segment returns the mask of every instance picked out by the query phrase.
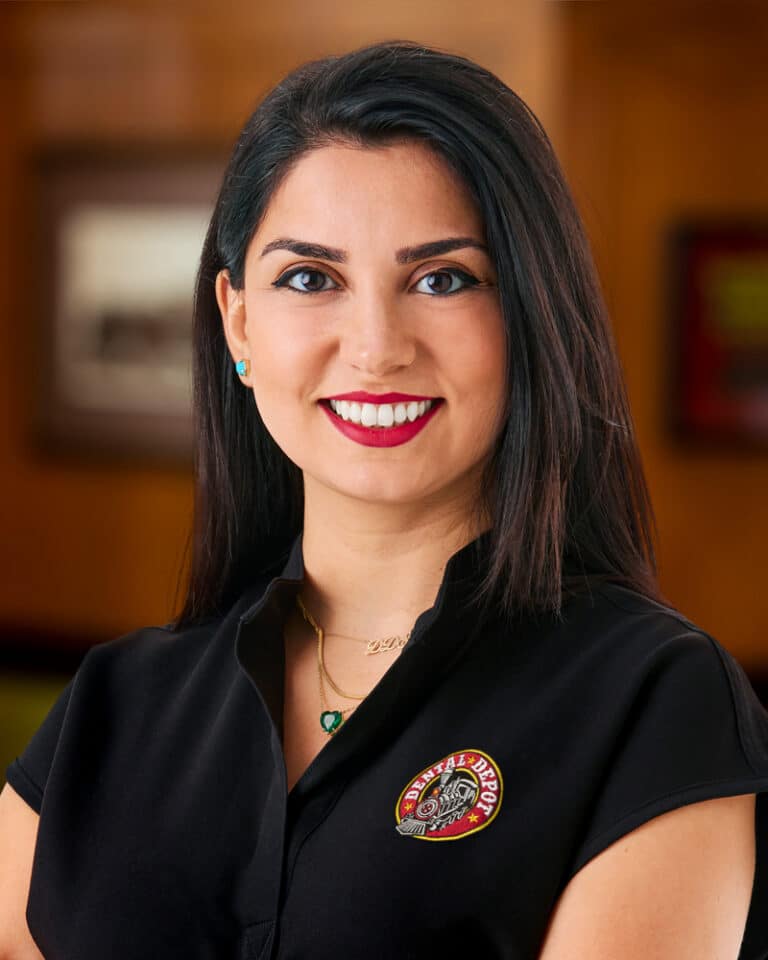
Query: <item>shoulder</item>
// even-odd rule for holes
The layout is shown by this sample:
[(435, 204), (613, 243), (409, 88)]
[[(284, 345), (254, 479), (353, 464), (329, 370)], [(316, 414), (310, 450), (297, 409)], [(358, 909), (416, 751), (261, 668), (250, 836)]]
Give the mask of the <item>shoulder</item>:
[(242, 605), (238, 602), (223, 616), (177, 630), (171, 624), (141, 627), (91, 648), (22, 753), (6, 770), (7, 779), (34, 810), (40, 812), (44, 794), (51, 793), (51, 776), (58, 789), (68, 789), (79, 779), (101, 778), (108, 767), (124, 769), (121, 765), (163, 750), (183, 736), (191, 742), (204, 737), (223, 710), (237, 711), (247, 699), (247, 684), (234, 652)]
[(616, 584), (602, 584), (586, 596), (569, 605), (547, 648), (553, 673), (561, 671), (593, 702), (609, 704), (629, 719), (637, 719), (637, 713), (628, 714), (642, 704), (644, 714), (653, 719), (654, 710), (698, 722), (731, 721), (748, 755), (752, 752), (755, 734), (759, 735), (761, 756), (765, 752), (766, 715), (740, 663), (719, 640), (679, 610)]
[[(203, 696), (211, 702), (216, 695), (223, 699), (237, 677), (237, 663), (234, 648), (239, 621), (237, 612), (234, 608), (227, 615), (177, 630), (171, 624), (140, 627), (89, 649), (54, 711), (62, 733), (82, 735), (82, 731), (100, 723), (114, 733), (129, 725), (136, 724), (139, 717), (160, 729), (163, 724), (172, 722), (180, 708)], [(184, 716), (194, 717), (191, 706)]]
[(549, 675), (554, 680), (558, 675), (582, 676), (590, 684), (610, 679), (618, 673), (625, 680), (654, 671), (662, 664), (681, 658), (716, 673), (723, 673), (735, 661), (720, 642), (676, 608), (658, 602), (633, 590), (614, 584), (599, 583), (570, 597), (564, 602), (560, 616), (551, 613), (533, 614), (492, 620), (478, 638), (482, 656), (492, 653), (517, 670), (530, 668)]
[(729, 700), (732, 689), (737, 701), (754, 695), (742, 667), (721, 642), (675, 607), (658, 602), (636, 591), (611, 583), (598, 583), (566, 599), (559, 617), (551, 613), (490, 620), (479, 626), (468, 648), (468, 657), (495, 674), (526, 678), (525, 690), (550, 693), (561, 695), (558, 704), (575, 702), (612, 704), (616, 708), (630, 709), (631, 701), (658, 684), (660, 688), (699, 687), (704, 694), (715, 691), (718, 705)]
[(695, 801), (768, 790), (768, 715), (737, 659), (715, 638), (679, 611), (621, 587), (603, 585), (587, 600), (570, 605), (571, 619), (562, 625), (550, 647), (547, 668), (558, 690), (557, 701), (569, 717), (569, 736), (589, 769), (583, 777), (593, 788), (588, 834), (574, 863), (577, 868), (617, 838), (656, 815)]
[(124, 701), (131, 701), (139, 688), (144, 698), (154, 691), (158, 694), (168, 693), (206, 659), (206, 653), (214, 642), (219, 628), (217, 624), (212, 623), (175, 633), (169, 626), (142, 626), (105, 642), (94, 645), (86, 653), (67, 688), (67, 698), (70, 704), (88, 701), (92, 707), (98, 699), (112, 704), (113, 708)]
[(690, 631), (706, 635), (704, 630), (674, 606), (657, 601), (637, 591), (615, 583), (599, 583), (580, 593), (564, 605), (563, 626), (596, 626), (602, 631), (618, 631), (629, 636), (639, 629), (645, 636), (653, 636), (662, 639), (668, 636)]
[(175, 631), (171, 624), (141, 626), (112, 639), (95, 645), (88, 650), (79, 669), (78, 673), (143, 673), (147, 670), (166, 672), (185, 671), (201, 659), (220, 633), (224, 621), (211, 619), (203, 623)]
[[(764, 778), (768, 776), (768, 716), (739, 661), (718, 640), (678, 610), (620, 586), (602, 584), (568, 602), (559, 621), (552, 617), (505, 625), (495, 644), (496, 658), (485, 656), (488, 671), (501, 672), (517, 692), (513, 709), (534, 717), (545, 712), (549, 728), (569, 743), (569, 756), (592, 766), (591, 778), (604, 783), (609, 766), (641, 772), (658, 796), (683, 786), (682, 771), (690, 784), (703, 784), (707, 779), (744, 780), (753, 772)], [(626, 781), (617, 777), (619, 791)]]
[(74, 687), (98, 679), (108, 683), (119, 684), (141, 678), (142, 683), (158, 686), (179, 682), (197, 672), (205, 673), (231, 664), (234, 658), (234, 645), (241, 613), (248, 595), (244, 595), (224, 614), (205, 618), (197, 623), (176, 628), (172, 622), (161, 625), (141, 626), (112, 639), (95, 645), (88, 650), (74, 678)]
[(551, 632), (552, 644), (561, 655), (567, 650), (574, 664), (590, 670), (595, 677), (614, 675), (618, 670), (625, 680), (649, 675), (684, 660), (687, 669), (714, 675), (730, 683), (740, 669), (737, 663), (721, 642), (675, 607), (658, 602), (631, 589), (614, 584), (600, 584), (564, 607), (563, 618)]

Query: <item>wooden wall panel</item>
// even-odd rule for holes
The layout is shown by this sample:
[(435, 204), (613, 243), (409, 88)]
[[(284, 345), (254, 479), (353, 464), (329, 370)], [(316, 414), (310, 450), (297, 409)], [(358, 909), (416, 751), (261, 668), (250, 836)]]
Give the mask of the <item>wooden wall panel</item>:
[(566, 55), (563, 112), (564, 160), (595, 246), (626, 371), (634, 413), (660, 527), (662, 587), (677, 607), (713, 633), (755, 672), (768, 664), (768, 562), (764, 546), (768, 538), (768, 453), (681, 448), (665, 431), (666, 397), (663, 379), (670, 344), (664, 278), (664, 234), (669, 225), (685, 214), (768, 217), (768, 129), (764, 121), (768, 108), (768, 73), (765, 69), (768, 11), (763, 3), (673, 4), (649, 8), (647, 4), (569, 4), (564, 29)]

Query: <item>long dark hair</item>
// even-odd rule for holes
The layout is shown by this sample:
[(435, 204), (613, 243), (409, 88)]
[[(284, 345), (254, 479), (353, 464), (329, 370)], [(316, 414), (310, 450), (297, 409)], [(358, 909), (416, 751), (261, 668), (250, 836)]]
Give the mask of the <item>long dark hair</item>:
[(215, 277), (225, 267), (236, 289), (243, 286), (245, 252), (275, 190), (295, 163), (310, 150), (334, 143), (375, 146), (416, 140), (436, 151), (467, 185), (484, 219), (487, 243), (494, 261), (506, 331), (507, 401), (502, 427), (486, 466), (482, 488), (492, 525), (490, 561), (477, 597), (498, 600), (504, 613), (546, 611), (560, 617), (563, 596), (596, 581), (614, 581), (660, 600), (652, 535), (656, 530), (615, 344), (584, 230), (553, 149), (539, 121), (522, 100), (493, 74), (466, 58), (408, 41), (390, 41), (300, 65), (271, 90), (245, 124), (225, 172), (204, 245), (195, 292), (193, 341), (196, 497), (186, 599), (173, 627), (179, 629), (223, 614), (259, 571), (267, 571), (282, 559), (303, 524), (303, 474), (268, 434), (251, 393), (240, 383), (227, 347), (215, 296)]

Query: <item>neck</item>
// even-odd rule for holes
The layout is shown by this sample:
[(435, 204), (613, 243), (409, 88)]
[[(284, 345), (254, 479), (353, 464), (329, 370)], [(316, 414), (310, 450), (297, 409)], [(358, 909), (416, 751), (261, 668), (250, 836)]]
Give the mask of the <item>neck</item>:
[(438, 513), (412, 515), (383, 511), (379, 513), (348, 508), (348, 501), (343, 512), (335, 513), (307, 494), (305, 489), (305, 509), (302, 545), (305, 573), (302, 597), (307, 608), (324, 631), (364, 639), (407, 634), (420, 614), (434, 604), (448, 561), (452, 555), (491, 525), (464, 509), (445, 510)]

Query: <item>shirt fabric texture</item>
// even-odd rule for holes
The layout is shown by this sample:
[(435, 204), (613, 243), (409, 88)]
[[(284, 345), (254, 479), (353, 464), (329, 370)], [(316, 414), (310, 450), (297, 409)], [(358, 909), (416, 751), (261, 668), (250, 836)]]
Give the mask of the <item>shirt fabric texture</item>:
[(301, 532), (286, 557), (245, 591), (226, 615), (174, 634), (169, 625), (145, 627), (92, 648), (23, 753), (7, 768), (7, 781), (40, 815), (27, 913), (29, 927), (46, 960), (135, 960), (140, 957), (188, 960), (311, 960), (422, 958), (427, 950), (441, 954), (536, 960), (556, 900), (572, 876), (611, 843), (663, 812), (705, 799), (757, 792), (755, 885), (740, 960), (768, 958), (768, 717), (739, 664), (717, 641), (677, 612), (624, 587), (602, 584), (565, 601), (562, 622), (549, 615), (481, 618), (463, 602), (486, 568), (488, 531), (450, 557), (434, 606), (420, 615), (402, 652), (288, 792), (282, 748), (283, 649), (281, 627), (304, 576)]

